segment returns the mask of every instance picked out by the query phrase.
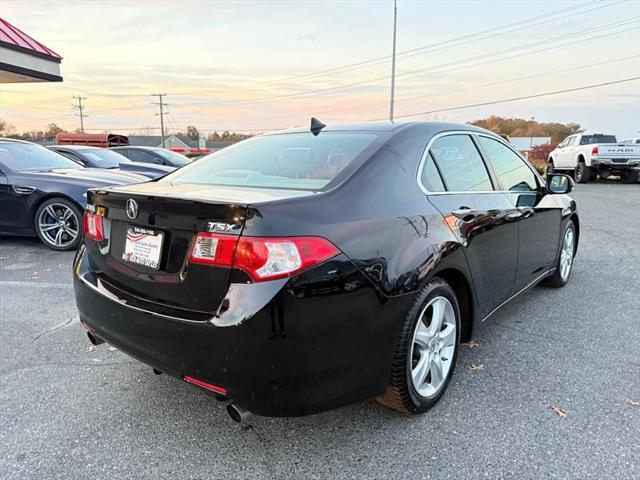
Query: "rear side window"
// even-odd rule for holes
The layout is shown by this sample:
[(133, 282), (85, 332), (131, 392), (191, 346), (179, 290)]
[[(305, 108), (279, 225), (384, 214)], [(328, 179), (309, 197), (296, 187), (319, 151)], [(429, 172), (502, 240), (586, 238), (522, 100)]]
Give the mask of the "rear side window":
[(480, 143), (488, 156), (502, 185), (505, 190), (516, 191), (535, 191), (538, 186), (535, 175), (532, 171), (516, 153), (498, 141), (484, 136), (479, 136)]
[(322, 189), (341, 172), (378, 138), (378, 134), (353, 132), (323, 132), (316, 136), (309, 132), (260, 136), (246, 140), (209, 155), (178, 170), (160, 180), (161, 182), (202, 184), (315, 190)]
[(482, 158), (470, 136), (466, 135), (449, 135), (436, 139), (431, 146), (430, 152), (437, 165), (448, 191), (488, 191), (493, 189), (489, 174)]
[(154, 155), (143, 150), (130, 149), (128, 155), (129, 159), (135, 162), (149, 163), (162, 164), (161, 160)]
[(441, 192), (446, 190), (442, 180), (440, 174), (430, 153), (429, 153), (426, 158), (421, 171), (421, 181), (423, 186), (430, 192)]

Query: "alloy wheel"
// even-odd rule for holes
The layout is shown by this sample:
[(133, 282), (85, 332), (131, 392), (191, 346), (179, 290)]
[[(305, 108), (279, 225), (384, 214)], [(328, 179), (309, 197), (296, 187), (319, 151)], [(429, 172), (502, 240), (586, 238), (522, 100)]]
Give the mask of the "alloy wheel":
[(563, 244), (560, 256), (560, 274), (563, 281), (565, 281), (568, 279), (572, 266), (574, 251), (574, 232), (572, 228), (568, 228), (564, 235)]
[(80, 234), (80, 222), (75, 212), (69, 207), (61, 203), (51, 203), (44, 208), (38, 216), (36, 224), (43, 240), (47, 243), (57, 248), (64, 248), (73, 244)]
[(438, 394), (445, 382), (453, 363), (457, 337), (455, 313), (451, 302), (443, 296), (439, 296), (432, 299), (423, 310), (419, 318), (414, 331), (410, 355), (411, 365), (411, 376), (413, 385), (417, 393), (424, 398), (431, 398)]

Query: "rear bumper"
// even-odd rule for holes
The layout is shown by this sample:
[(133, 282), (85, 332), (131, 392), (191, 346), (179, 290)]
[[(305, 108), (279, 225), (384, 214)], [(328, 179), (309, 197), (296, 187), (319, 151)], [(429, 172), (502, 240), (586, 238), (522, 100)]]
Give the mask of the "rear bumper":
[(620, 170), (640, 170), (640, 161), (636, 160), (627, 161), (626, 163), (617, 162), (609, 158), (592, 158), (591, 163), (592, 167), (602, 167)]
[[(341, 272), (329, 282), (323, 272), (314, 278), (315, 269), (292, 278), (267, 303), (246, 320), (232, 326), (217, 326), (207, 320), (186, 320), (158, 314), (118, 301), (117, 296), (105, 295), (99, 288), (85, 251), (82, 247), (77, 254), (74, 272), (74, 288), (81, 321), (107, 342), (146, 364), (181, 379), (186, 375), (227, 389), (230, 398), (254, 413), (269, 416), (296, 416), (319, 412), (376, 396), (386, 388), (395, 342), (410, 296), (382, 302), (366, 278), (343, 255), (331, 260), (329, 268)], [(251, 288), (242, 290), (242, 295), (251, 295)]]

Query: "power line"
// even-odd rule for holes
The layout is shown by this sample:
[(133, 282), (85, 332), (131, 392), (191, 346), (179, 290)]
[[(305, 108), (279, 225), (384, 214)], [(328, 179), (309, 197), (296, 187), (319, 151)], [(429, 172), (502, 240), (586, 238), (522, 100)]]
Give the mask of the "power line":
[(82, 101), (87, 99), (87, 97), (79, 96), (73, 96), (73, 98), (77, 100), (78, 104), (73, 106), (73, 107), (77, 112), (79, 112), (74, 115), (79, 116), (80, 120), (80, 127), (81, 133), (84, 133), (84, 119), (87, 115), (84, 112), (85, 107), (86, 106), (82, 105)]
[[(407, 114), (396, 116), (399, 118), (405, 118), (445, 112), (490, 105), (543, 97), (548, 96), (579, 91), (623, 83), (640, 80), (640, 76), (624, 79), (611, 81), (584, 86), (536, 94), (491, 101), (452, 107)], [(369, 121), (378, 121), (385, 120), (385, 118), (380, 118)]]
[[(477, 40), (477, 37), (484, 39), (509, 32), (511, 30), (529, 28), (547, 23), (552, 23), (569, 17), (573, 17), (587, 13), (591, 11), (610, 7), (622, 2), (622, 0), (610, 3), (598, 5), (598, 6), (581, 11), (580, 10), (593, 4), (590, 2), (586, 2), (581, 6), (576, 6), (567, 7), (554, 11), (508, 24), (434, 43), (412, 48), (404, 51), (398, 52), (397, 56), (401, 57), (413, 55), (420, 52), (440, 47), (447, 48), (466, 44)], [(276, 80), (254, 83), (254, 86), (275, 84), (289, 81), (318, 76), (323, 76), (330, 73), (346, 71), (371, 64), (375, 64), (386, 61), (390, 58), (390, 55), (383, 56), (327, 69), (303, 74), (286, 77)], [(570, 11), (568, 15), (542, 22), (536, 21), (555, 16)], [(465, 42), (455, 45), (449, 45), (461, 41)], [(502, 32), (505, 28), (508, 32)], [(533, 24), (522, 27), (530, 23)]]
[(151, 94), (152, 97), (158, 97), (159, 102), (151, 102), (154, 104), (159, 105), (159, 113), (154, 116), (160, 116), (161, 130), (162, 147), (165, 148), (165, 136), (164, 121), (164, 117), (168, 112), (163, 112), (163, 107), (169, 105), (163, 103), (163, 98), (167, 95), (163, 93), (158, 93), (156, 94)]
[[(636, 28), (625, 29), (596, 36), (589, 36), (580, 40), (559, 45), (546, 47), (528, 52), (526, 51), (532, 47), (544, 45), (550, 42), (555, 42), (570, 38), (582, 36), (638, 22), (640, 17), (635, 17), (627, 19), (558, 36), (551, 39), (539, 41), (499, 51), (471, 57), (438, 65), (425, 67), (397, 74), (396, 77), (410, 77), (425, 71), (469, 62), (477, 59), (494, 57), (505, 53), (523, 51), (514, 55), (490, 61), (475, 64), (470, 66), (482, 65), (511, 58), (574, 44), (585, 41), (637, 30)], [(375, 82), (387, 80), (387, 75), (379, 77), (366, 79), (338, 86), (307, 90), (300, 92), (243, 100), (203, 102), (182, 102), (175, 105), (215, 105), (220, 106), (250, 104), (257, 104), (285, 98), (304, 97), (324, 93), (335, 92)]]

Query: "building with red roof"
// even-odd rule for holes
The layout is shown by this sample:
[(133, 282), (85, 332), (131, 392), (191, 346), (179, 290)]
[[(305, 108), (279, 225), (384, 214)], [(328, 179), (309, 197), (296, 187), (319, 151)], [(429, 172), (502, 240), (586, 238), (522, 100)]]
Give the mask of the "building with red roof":
[(50, 82), (59, 82), (63, 80), (60, 70), (61, 56), (8, 22), (0, 17), (0, 83)]

